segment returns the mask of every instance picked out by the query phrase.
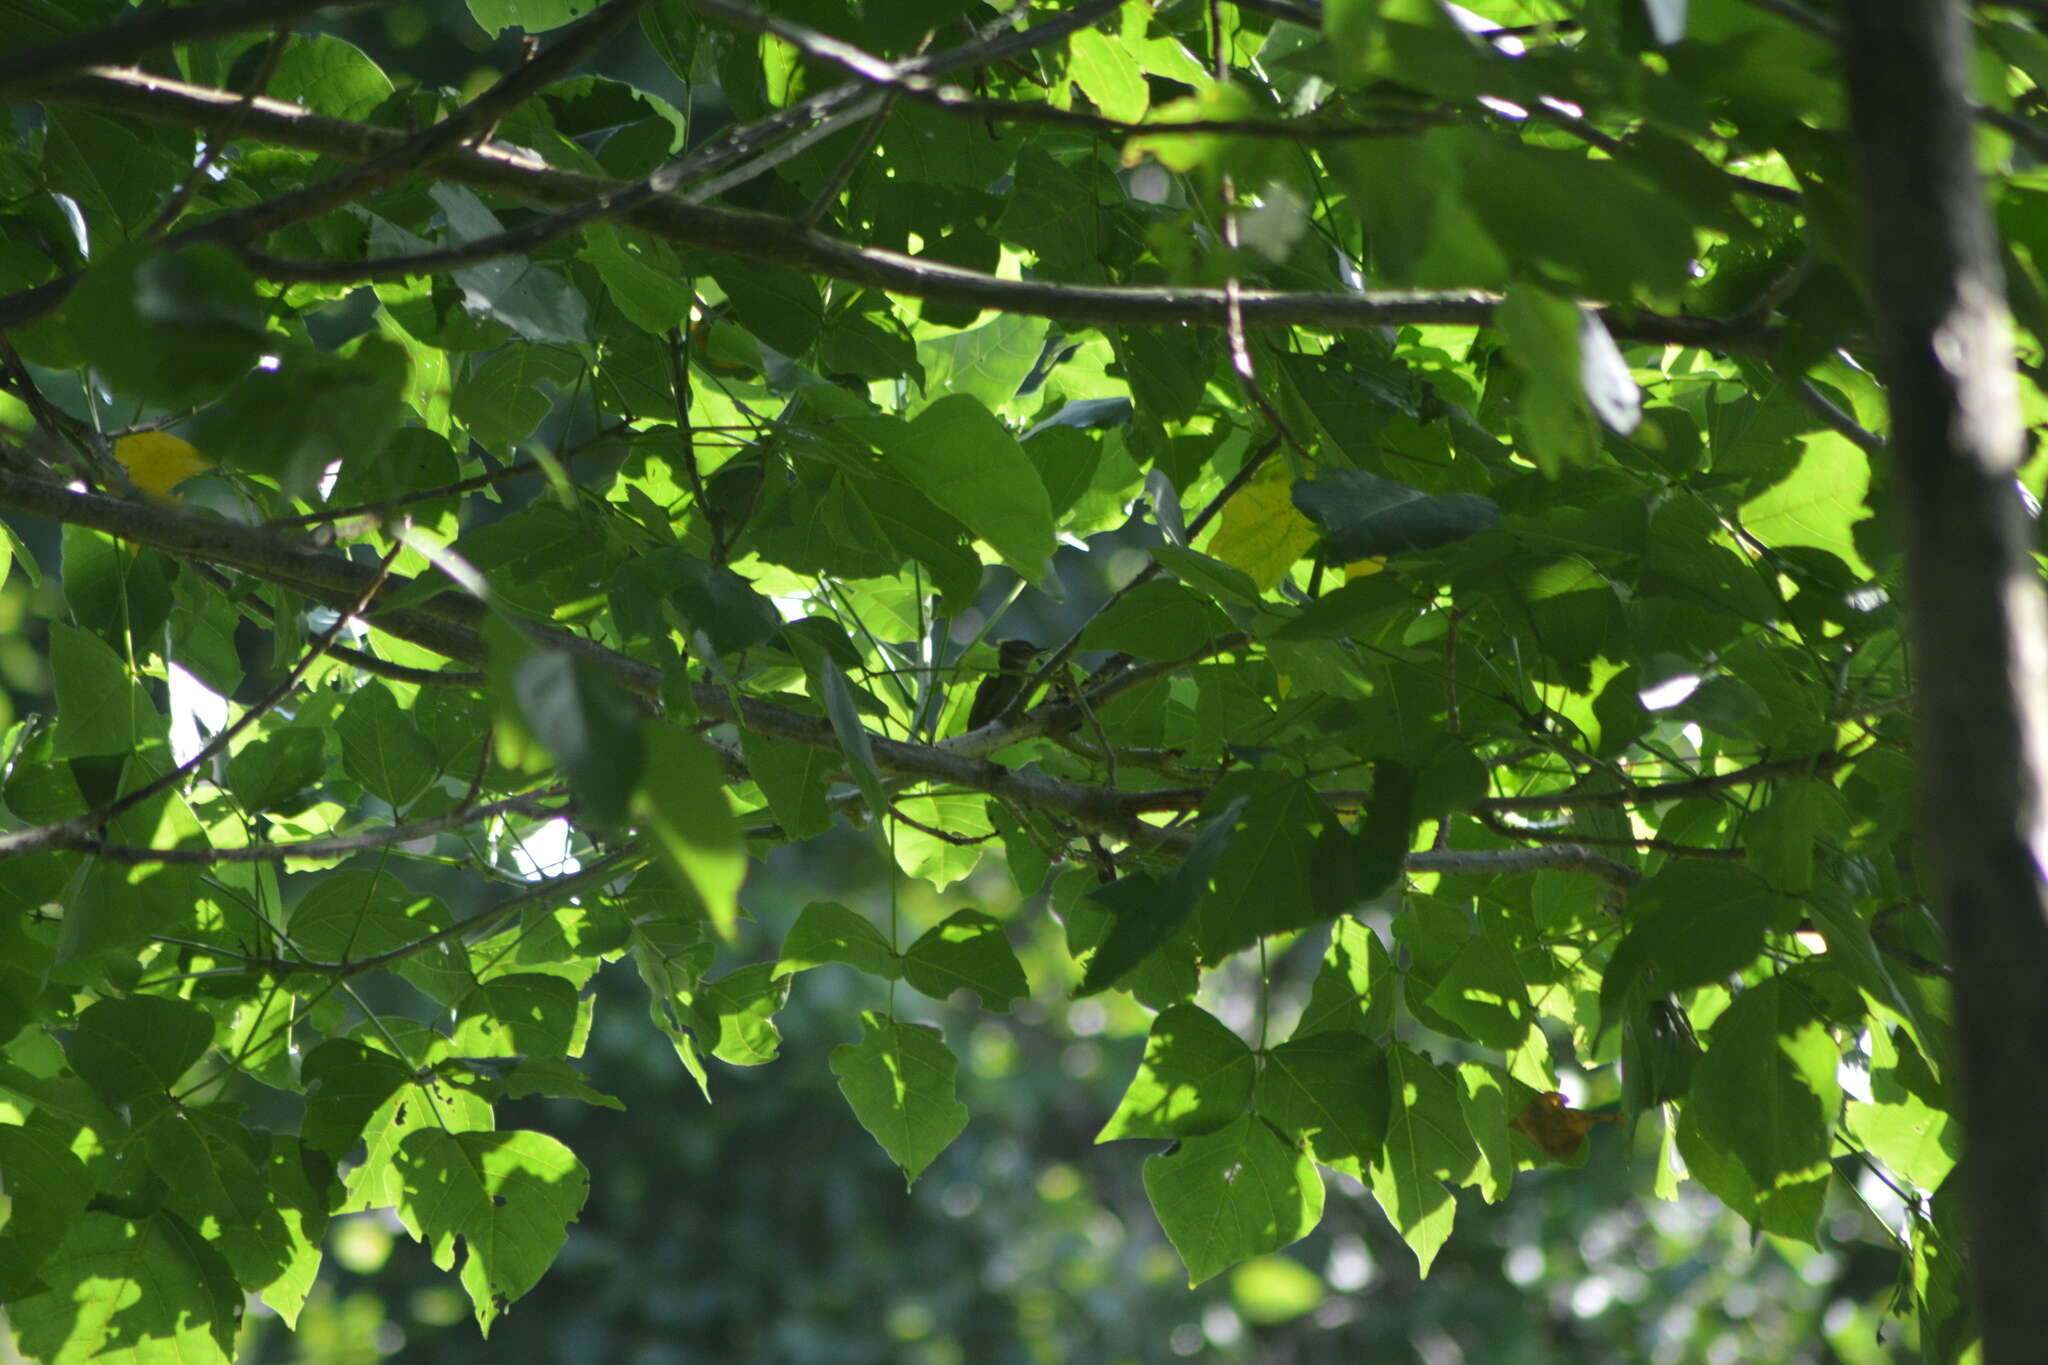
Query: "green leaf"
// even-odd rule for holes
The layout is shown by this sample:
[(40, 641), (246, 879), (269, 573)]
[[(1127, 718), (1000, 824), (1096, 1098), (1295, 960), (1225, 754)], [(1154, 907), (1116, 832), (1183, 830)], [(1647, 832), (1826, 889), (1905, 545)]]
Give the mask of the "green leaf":
[(142, 249), (123, 251), (94, 263), (69, 301), (70, 332), (88, 361), (117, 393), (169, 406), (186, 406), (214, 397), (253, 367), (266, 344), (263, 315), (250, 273), (227, 248), (201, 244), (167, 252)]
[(741, 729), (739, 737), (746, 766), (789, 840), (803, 840), (822, 833), (832, 826), (832, 815), (827, 800), (829, 776), (835, 766), (830, 752), (817, 746), (776, 739), (750, 729)]
[(783, 627), (782, 617), (771, 600), (756, 591), (750, 581), (722, 566), (713, 566), (684, 554), (665, 555), (658, 563), (672, 601), (691, 630), (702, 632), (718, 655), (733, 654), (773, 640)]
[(1466, 1124), (1460, 1088), (1424, 1057), (1397, 1043), (1386, 1049), (1389, 1113), (1384, 1157), (1370, 1169), (1370, 1187), (1395, 1228), (1417, 1256), (1420, 1273), (1425, 1276), (1450, 1232), (1456, 1203), (1441, 1181), (1464, 1182), (1478, 1167), (1479, 1153)]
[(1092, 955), (1076, 994), (1083, 997), (1116, 985), (1178, 931), (1207, 889), (1212, 871), (1230, 843), (1245, 806), (1240, 797), (1204, 821), (1186, 858), (1164, 882), (1144, 871), (1135, 871), (1089, 893), (1089, 898), (1109, 909), (1114, 917), (1108, 933)]
[(107, 1099), (146, 1113), (169, 1105), (177, 1082), (206, 1052), (213, 1040), (214, 1024), (208, 1015), (189, 1002), (151, 994), (100, 1000), (81, 1013), (66, 1050), (73, 1069)]
[[(527, 341), (539, 343), (577, 343), (587, 340), (589, 306), (586, 298), (554, 270), (536, 264), (530, 256), (510, 255), (455, 269), (450, 273), (463, 292), (465, 308), (502, 323)], [(428, 191), (443, 212), (455, 243), (466, 243), (496, 236), (504, 229), (473, 191), (450, 180), (439, 180)]]
[[(403, 1144), (414, 1134), (425, 1131), (452, 1133), (489, 1132), (495, 1127), (490, 1105), (485, 1099), (455, 1086), (442, 1076), (423, 1078), (409, 1071), (407, 1082), (381, 1104), (363, 1129), (364, 1159), (349, 1172), (340, 1212), (359, 1212), (381, 1208), (399, 1209), (408, 1202), (408, 1179), (400, 1164)], [(406, 1029), (416, 1047), (423, 1051), (430, 1044), (427, 1036), (417, 1029)], [(406, 1223), (417, 1237), (417, 1223)]]
[(459, 1276), (473, 1303), (479, 1328), (485, 1335), (508, 1305), (531, 1289), (551, 1263), (586, 1200), (589, 1173), (567, 1148), (551, 1137), (535, 1132), (447, 1132), (429, 1128), (410, 1133), (401, 1145), (396, 1163), (404, 1178), (405, 1196), (397, 1207), (400, 1217), (432, 1250), (437, 1267), (453, 1268), (458, 1238), (467, 1250)]
[(635, 325), (653, 335), (687, 327), (693, 304), (674, 251), (667, 243), (646, 233), (595, 223), (584, 228), (583, 258), (596, 267), (614, 304)]
[(1176, 1005), (1162, 1012), (1153, 1023), (1139, 1067), (1116, 1110), (1097, 1135), (1096, 1142), (1133, 1138), (1190, 1137), (1219, 1130), (1242, 1114), (1252, 1095), (1256, 1063), (1252, 1052), (1232, 1031), (1205, 1011), (1193, 1005)]
[(1511, 288), (1497, 313), (1509, 356), (1527, 379), (1515, 414), (1524, 440), (1521, 446), (1541, 471), (1555, 478), (1565, 468), (1593, 464), (1598, 454), (1598, 433), (1583, 391), (1582, 315), (1578, 304), (1519, 282)]
[(1490, 499), (1471, 493), (1435, 495), (1358, 470), (1336, 469), (1316, 479), (1297, 482), (1292, 496), (1296, 507), (1323, 529), (1322, 552), (1332, 562), (1347, 562), (1439, 547), (1475, 536), (1499, 521), (1499, 507)]
[(79, 1160), (51, 1132), (13, 1124), (0, 1124), (0, 1170), (7, 1171), (8, 1218), (0, 1233), (0, 1298), (16, 1303), (34, 1288), (38, 1267), (57, 1249), (71, 1223), (84, 1211), (96, 1188)]
[(1294, 1039), (1269, 1050), (1259, 1074), (1254, 1106), (1257, 1112), (1287, 1136), (1303, 1142), (1316, 1161), (1362, 1180), (1365, 1167), (1379, 1159), (1387, 1135), (1389, 1096), (1386, 1065), (1377, 1046), (1356, 1033), (1328, 1032)]
[(1200, 407), (1214, 353), (1205, 339), (1182, 329), (1131, 328), (1112, 333), (1112, 343), (1139, 413), (1152, 422), (1183, 421), (1193, 416)]
[[(599, 825), (616, 826), (625, 820), (637, 788), (644, 790), (643, 779), (659, 781), (659, 762), (653, 755), (655, 728), (643, 735), (640, 709), (619, 684), (594, 665), (557, 650), (529, 653), (512, 668), (511, 690), (521, 721), (558, 762), (581, 808)], [(704, 766), (694, 763), (691, 770), (701, 777)]]
[(1092, 265), (1103, 257), (1113, 219), (1102, 201), (1108, 176), (1091, 160), (1070, 169), (1033, 145), (1027, 145), (1018, 155), (1012, 185), (995, 230), (1002, 239), (1036, 253), (1042, 266)]
[(807, 354), (817, 338), (823, 321), (823, 305), (816, 280), (802, 271), (758, 261), (716, 255), (708, 261), (708, 272), (725, 292), (739, 323), (756, 337), (789, 358), (800, 358)]
[(245, 1289), (260, 1294), (289, 1322), (295, 1319), (317, 1272), (329, 1200), (335, 1189), (333, 1166), (322, 1157), (308, 1158), (298, 1140), (280, 1135), (259, 1135), (212, 1110), (179, 1109), (168, 1112), (153, 1121), (145, 1132), (148, 1161), (170, 1190), (169, 1205), (211, 1241)]
[(1845, 1126), (1852, 1138), (1893, 1172), (1924, 1191), (1937, 1190), (1955, 1165), (1961, 1149), (1959, 1130), (1949, 1114), (1926, 1104), (1918, 1097), (1908, 1093), (1900, 1103), (1869, 1103), (1851, 1099), (1846, 1105)]
[(1767, 804), (1748, 819), (1744, 825), (1749, 866), (1774, 888), (1793, 895), (1807, 892), (1813, 883), (1816, 838), (1834, 798), (1831, 786), (1809, 779), (1781, 783)]
[(1153, 546), (1152, 555), (1168, 572), (1216, 601), (1241, 606), (1255, 606), (1261, 603), (1261, 589), (1244, 570), (1207, 555), (1173, 545)]
[(366, 335), (332, 354), (306, 346), (277, 345), (278, 365), (247, 372), (195, 425), (194, 441), (225, 464), (274, 478), (289, 495), (310, 496), (327, 470), (336, 464), (376, 463), (406, 413), (412, 360), (405, 346), (381, 335)]
[(1371, 241), (1375, 266), (1389, 285), (1424, 287), (1499, 287), (1510, 274), (1509, 261), (1465, 199), (1462, 143), (1453, 129), (1431, 129), (1418, 139), (1367, 139), (1344, 145), (1333, 158), (1336, 171), (1352, 189), (1359, 215)]
[(356, 690), (333, 723), (341, 742), (343, 765), (350, 776), (395, 809), (403, 809), (426, 788), (440, 770), (433, 748), (407, 714), (401, 711), (391, 691), (381, 681), (371, 680)]
[(713, 1055), (730, 1064), (744, 1066), (761, 1065), (773, 1060), (779, 1052), (781, 1036), (772, 1019), (788, 998), (788, 978), (769, 962), (747, 965), (723, 977), (700, 982), (695, 993), (694, 1021), (698, 1034), (709, 1043)]
[(1511, 1122), (1521, 1104), (1510, 1097), (1509, 1089), (1514, 1083), (1499, 1069), (1480, 1062), (1464, 1062), (1457, 1067), (1457, 1078), (1467, 1129), (1479, 1151), (1480, 1161), (1467, 1182), (1482, 1185), (1487, 1202), (1497, 1203), (1506, 1198), (1512, 1187), (1517, 1164), (1511, 1141)]
[(559, 1057), (570, 1053), (574, 1041), (578, 1011), (576, 987), (562, 977), (534, 972), (515, 972), (490, 978), (456, 1006), (456, 1026), (449, 1044), (451, 1052), (464, 1057), (514, 1056)]
[[(406, 949), (453, 923), (447, 909), (439, 900), (412, 892), (390, 873), (348, 869), (321, 875), (293, 907), (285, 925), (294, 949), (313, 961), (326, 963), (355, 962)], [(458, 994), (468, 990), (467, 951), (458, 940), (406, 958), (407, 971), (439, 974), (443, 984)]]
[(813, 902), (806, 906), (792, 927), (774, 971), (778, 977), (832, 963), (842, 963), (891, 981), (903, 974), (903, 964), (882, 934), (868, 919), (842, 905), (831, 902)]
[(1214, 639), (1233, 630), (1232, 622), (1214, 603), (1175, 583), (1157, 580), (1139, 586), (1099, 615), (1083, 634), (1081, 649), (1118, 649), (1143, 659), (1168, 660), (1190, 656)]
[(718, 932), (729, 939), (735, 931), (740, 913), (738, 895), (746, 875), (747, 859), (741, 833), (725, 792), (718, 760), (700, 740), (670, 726), (647, 722), (641, 736), (647, 765), (640, 777), (635, 808), (677, 877), (692, 888)]
[(453, 414), (480, 443), (501, 454), (529, 438), (544, 420), (554, 403), (550, 391), (566, 394), (584, 374), (584, 364), (569, 351), (529, 345), (505, 347), (468, 372), (457, 385), (453, 400)]
[(573, 1063), (561, 1058), (534, 1059), (523, 1058), (495, 1081), (495, 1092), (507, 1098), (545, 1097), (574, 1099), (594, 1106), (623, 1111), (626, 1105), (615, 1097), (591, 1087)]
[(880, 429), (875, 440), (889, 464), (941, 508), (958, 518), (974, 535), (988, 542), (1014, 570), (1035, 582), (1046, 582), (1055, 543), (1051, 505), (1037, 471), (1013, 434), (978, 400), (965, 394), (951, 394), (933, 403), (906, 427)]
[(1650, 1107), (1688, 1094), (1699, 1051), (1682, 1013), (1667, 999), (1651, 999), (1629, 1013), (1625, 1020), (1621, 1059), (1624, 1113), (1630, 1117)]
[(1309, 1000), (1292, 1035), (1297, 1041), (1325, 1031), (1347, 1031), (1373, 1038), (1383, 1037), (1392, 1025), (1395, 984), (1394, 966), (1377, 934), (1368, 926), (1349, 916), (1340, 916), (1334, 923), (1330, 943), (1311, 988)]
[(468, 8), (478, 25), (494, 37), (509, 27), (518, 27), (529, 33), (542, 32), (565, 25), (591, 11), (591, 0), (468, 0)]
[(1309, 1157), (1290, 1146), (1262, 1120), (1247, 1113), (1217, 1132), (1184, 1140), (1169, 1154), (1148, 1158), (1143, 1169), (1146, 1189), (1160, 1223), (1187, 1268), (1191, 1287), (1234, 1265), (1292, 1243), (1312, 1231), (1321, 1218), (1324, 1198), (1322, 1181)]
[(1082, 29), (1069, 39), (1068, 76), (1105, 117), (1131, 123), (1142, 119), (1150, 105), (1150, 92), (1143, 74), (1120, 40), (1093, 29)]
[(1373, 575), (1353, 580), (1308, 602), (1299, 614), (1283, 620), (1278, 627), (1263, 633), (1272, 640), (1321, 640), (1347, 637), (1372, 638), (1388, 623), (1413, 615), (1416, 608), (1412, 590), (1392, 575)]
[(1037, 362), (1045, 342), (1046, 320), (1013, 314), (1001, 314), (983, 325), (920, 342), (916, 352), (924, 371), (923, 393), (935, 396), (965, 394), (977, 400), (992, 412), (1013, 398)]
[(1852, 527), (1869, 513), (1865, 503), (1871, 485), (1871, 457), (1840, 433), (1825, 431), (1800, 436), (1801, 453), (1794, 471), (1742, 505), (1739, 514), (1744, 529), (1772, 547), (1809, 546), (1828, 552), (1866, 578), (1871, 572), (1856, 548)]
[(1540, 261), (1595, 298), (1626, 299), (1639, 290), (1663, 294), (1680, 286), (1696, 249), (1691, 223), (1673, 200), (1640, 183), (1615, 160), (1466, 133), (1462, 140), (1465, 163), (1464, 198), (1480, 222), (1511, 259)]
[(300, 1077), (310, 1092), (301, 1129), (304, 1142), (335, 1160), (343, 1158), (357, 1145), (374, 1114), (411, 1081), (411, 1072), (397, 1058), (347, 1038), (330, 1038), (307, 1054)]
[(294, 34), (279, 58), (266, 86), (268, 96), (338, 119), (365, 120), (393, 91), (392, 81), (360, 48), (331, 34)]
[(668, 1037), (677, 1057), (709, 1101), (708, 1079), (691, 1026), (695, 987), (716, 954), (714, 945), (697, 940), (698, 926), (681, 924), (671, 920), (658, 920), (635, 926), (633, 933), (633, 963), (650, 995), (649, 1012), (652, 1022)]
[(166, 731), (161, 717), (115, 652), (95, 636), (61, 622), (50, 623), (50, 664), (59, 717), (51, 756), (59, 758), (130, 753), (164, 739)]
[(142, 1365), (202, 1365), (231, 1362), (242, 1309), (241, 1293), (216, 1253), (184, 1222), (165, 1212), (133, 1221), (102, 1212), (86, 1212), (73, 1221), (39, 1273), (48, 1289), (9, 1305), (9, 1317), (25, 1354), (53, 1365), (72, 1365), (92, 1360), (127, 1359)]
[(315, 729), (296, 726), (275, 732), (242, 748), (227, 764), (227, 783), (246, 812), (256, 813), (283, 806), (322, 780), (325, 773), (325, 737)]
[(786, 636), (803, 664), (814, 694), (823, 703), (828, 718), (873, 820), (879, 820), (888, 807), (870, 737), (861, 721), (851, 687), (838, 663), (818, 643), (802, 635)]
[(1818, 1246), (1818, 1226), (1830, 1181), (1826, 1175), (1794, 1181), (1776, 1189), (1759, 1191), (1741, 1162), (1723, 1148), (1703, 1137), (1691, 1110), (1682, 1112), (1676, 1132), (1677, 1149), (1689, 1173), (1721, 1202), (1760, 1230)]
[(1012, 1001), (1029, 995), (1028, 982), (1000, 922), (978, 911), (963, 908), (920, 936), (903, 956), (902, 971), (910, 986), (941, 1001), (960, 988), (970, 989), (978, 995), (984, 1008), (1007, 1012)]
[(1826, 1175), (1841, 1097), (1837, 1071), (1841, 1054), (1808, 996), (1795, 982), (1775, 977), (1740, 993), (1711, 1029), (1706, 1053), (1697, 1067), (1690, 1111), (1704, 1139), (1735, 1157), (1760, 1193)]
[(967, 1121), (967, 1109), (954, 1098), (956, 1060), (935, 1028), (902, 1022), (874, 1012), (864, 1012), (862, 1042), (835, 1047), (829, 1065), (858, 1121), (875, 1138), (912, 1183), (963, 1129)]
[(1211, 791), (1204, 805), (1244, 802), (1234, 835), (1217, 862), (1212, 893), (1199, 903), (1192, 928), (1201, 960), (1211, 963), (1266, 936), (1305, 927), (1328, 915), (1314, 884), (1313, 850), (1317, 833), (1335, 826), (1335, 815), (1308, 783), (1278, 772), (1245, 772), (1231, 775)]
[(1426, 1001), (1428, 1007), (1477, 1042), (1502, 1051), (1514, 1050), (1526, 1037), (1535, 1017), (1525, 982), (1510, 952), (1489, 934), (1472, 935), (1446, 967)]
[(1401, 875), (1419, 819), (1434, 812), (1418, 797), (1416, 780), (1406, 767), (1388, 761), (1374, 764), (1373, 785), (1363, 820), (1350, 831), (1334, 820), (1325, 825), (1312, 841), (1310, 898), (1319, 916), (1338, 913), (1386, 894)]
[[(98, 860), (84, 860), (62, 893), (64, 913), (54, 957), (54, 979), (90, 979), (94, 970), (122, 973), (151, 935), (165, 933), (188, 918), (204, 896), (195, 868), (144, 865), (127, 867)], [(123, 818), (130, 830), (155, 813), (146, 807)]]
[(1763, 949), (1767, 929), (1783, 912), (1784, 903), (1751, 871), (1724, 863), (1689, 863), (1668, 868), (1640, 886), (1629, 899), (1630, 927), (1616, 948), (1600, 985), (1603, 1028), (1618, 1020), (1629, 994), (1653, 979), (1656, 992), (1673, 992), (1724, 980), (1754, 962)]

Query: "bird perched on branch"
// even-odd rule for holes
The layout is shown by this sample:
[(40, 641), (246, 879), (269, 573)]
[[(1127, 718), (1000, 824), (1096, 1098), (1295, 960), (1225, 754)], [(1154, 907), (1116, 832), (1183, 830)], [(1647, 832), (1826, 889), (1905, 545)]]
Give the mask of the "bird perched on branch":
[(1045, 651), (1027, 639), (1010, 639), (999, 643), (997, 670), (982, 681), (973, 695), (967, 721), (967, 730), (978, 729), (994, 721), (1007, 710), (1028, 682), (1032, 667)]

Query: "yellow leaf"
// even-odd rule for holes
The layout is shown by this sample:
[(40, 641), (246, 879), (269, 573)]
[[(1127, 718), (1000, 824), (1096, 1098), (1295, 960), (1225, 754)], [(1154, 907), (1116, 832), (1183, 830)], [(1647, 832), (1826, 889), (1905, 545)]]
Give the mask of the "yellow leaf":
[(179, 501), (173, 490), (185, 480), (212, 469), (214, 463), (186, 441), (162, 431), (149, 431), (121, 437), (114, 444), (114, 455), (136, 487), (154, 500), (173, 503)]
[(1347, 582), (1382, 572), (1386, 566), (1386, 557), (1380, 556), (1350, 563), (1345, 566), (1345, 576)]
[(1291, 500), (1291, 485), (1285, 466), (1276, 462), (1267, 466), (1225, 505), (1217, 531), (1206, 545), (1208, 554), (1245, 572), (1263, 592), (1272, 590), (1316, 541), (1315, 526), (1295, 508)]

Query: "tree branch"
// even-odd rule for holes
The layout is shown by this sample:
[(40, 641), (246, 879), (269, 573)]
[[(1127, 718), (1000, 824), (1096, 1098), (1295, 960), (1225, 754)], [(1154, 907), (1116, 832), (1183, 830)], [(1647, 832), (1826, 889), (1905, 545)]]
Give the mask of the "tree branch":
[[(1132, 667), (1091, 691), (1082, 702), (1040, 707), (1007, 727), (991, 727), (932, 746), (870, 736), (877, 767), (892, 776), (959, 787), (1056, 815), (1146, 848), (1178, 849), (1186, 831), (1164, 831), (1140, 818), (1147, 812), (1184, 809), (1200, 792), (1121, 792), (991, 762), (978, 754), (1085, 722), (1086, 711), (1156, 677), (1169, 675), (1198, 659), (1246, 645), (1249, 636), (1223, 636), (1190, 657)], [(334, 555), (303, 549), (263, 530), (200, 518), (190, 513), (75, 492), (0, 469), (0, 506), (91, 528), (200, 563), (225, 564), (348, 611), (365, 595), (376, 569)], [(370, 625), (476, 668), (487, 663), (487, 650), (475, 627), (484, 609), (473, 598), (446, 592), (414, 607), (373, 612), (364, 618)], [(701, 715), (758, 733), (837, 753), (844, 750), (829, 720), (754, 698), (737, 697), (714, 683), (693, 683), (692, 698)], [(540, 644), (569, 651), (603, 669), (626, 689), (652, 701), (660, 697), (661, 671), (558, 628), (521, 622), (521, 627)], [(389, 582), (393, 597), (407, 593), (411, 581), (394, 575)], [(1589, 851), (1574, 866), (1596, 871)]]
[[(757, 259), (929, 301), (1050, 318), (1076, 325), (1225, 325), (1229, 314), (1226, 290), (1192, 286), (1099, 286), (1007, 279), (885, 250), (854, 245), (770, 216), (687, 202), (671, 194), (637, 205), (621, 215), (623, 221), (684, 245)], [(1501, 296), (1484, 290), (1324, 292), (1247, 289), (1238, 292), (1246, 327), (1430, 325), (1483, 326), (1490, 323)], [(42, 97), (198, 127), (210, 127), (241, 96), (165, 80), (136, 71), (102, 69), (52, 85)], [(626, 188), (620, 182), (556, 169), (516, 151), (491, 146), (450, 152), (434, 167), (438, 176), (533, 202), (568, 206), (585, 204)], [(378, 157), (405, 141), (398, 133), (320, 117), (271, 100), (257, 100), (246, 115), (245, 134), (346, 159)], [(1599, 311), (1610, 332), (1621, 339), (1723, 350), (1769, 350), (1776, 331), (1755, 317), (1722, 319), (1660, 314), (1610, 305)], [(66, 278), (0, 300), (0, 330), (24, 324), (52, 311), (72, 285)]]
[[(37, 846), (87, 852), (94, 857), (122, 865), (164, 864), (209, 866), (214, 864), (277, 862), (293, 859), (330, 859), (427, 838), (501, 815), (514, 814), (545, 820), (570, 814), (568, 807), (541, 804), (565, 795), (559, 787), (460, 808), (430, 818), (342, 835), (278, 843), (255, 844), (237, 848), (196, 848), (162, 849), (136, 845), (109, 844), (86, 838), (71, 837)], [(59, 826), (0, 835), (0, 860), (34, 850), (9, 845), (17, 836), (63, 828)]]
[[(566, 29), (544, 52), (514, 69), (478, 96), (423, 132), (402, 137), (384, 153), (329, 179), (209, 220), (203, 227), (178, 235), (181, 242), (238, 242), (289, 223), (306, 220), (368, 196), (424, 170), (469, 139), (484, 137), (506, 114), (573, 69), (623, 28), (649, 0), (611, 0)], [(243, 97), (235, 117), (253, 123), (249, 113), (254, 103)]]
[(1598, 807), (1646, 806), (1698, 796), (1781, 777), (1816, 777), (1847, 763), (1849, 756), (1836, 750), (1806, 758), (1758, 763), (1728, 772), (1670, 782), (1598, 792), (1566, 791), (1518, 796), (1486, 798), (1472, 804), (1474, 810), (1498, 813)]

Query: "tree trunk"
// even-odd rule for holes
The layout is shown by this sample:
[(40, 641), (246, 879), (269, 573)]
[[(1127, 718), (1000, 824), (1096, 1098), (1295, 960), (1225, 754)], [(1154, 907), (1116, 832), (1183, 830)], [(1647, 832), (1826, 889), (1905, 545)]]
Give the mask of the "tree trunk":
[(2048, 771), (2048, 614), (2029, 548), (2035, 538), (2013, 479), (2023, 448), (1998, 250), (1975, 164), (1969, 93), (1970, 39), (1956, 0), (1858, 0), (1843, 6), (1853, 124), (1862, 160), (1873, 301), (1888, 373), (1896, 497), (1902, 510), (1916, 654), (1923, 833), (1952, 953), (1959, 1047), (1949, 1077), (1960, 1086), (1966, 1147), (1962, 1170), (1984, 1356), (1991, 1363), (2037, 1361), (2048, 1334), (2048, 893), (2044, 889), (2043, 773)]

